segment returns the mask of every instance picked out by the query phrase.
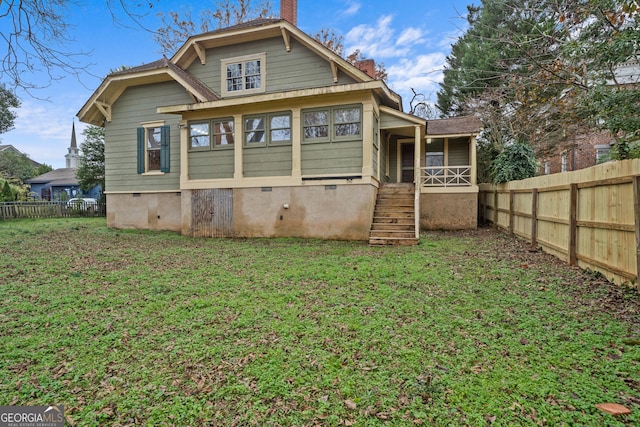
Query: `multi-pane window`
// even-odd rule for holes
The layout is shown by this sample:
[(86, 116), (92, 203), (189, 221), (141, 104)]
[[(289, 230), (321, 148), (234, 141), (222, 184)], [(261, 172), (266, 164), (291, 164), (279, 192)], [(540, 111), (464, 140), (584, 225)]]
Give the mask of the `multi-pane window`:
[(566, 172), (567, 170), (567, 154), (566, 152), (561, 154), (561, 172)]
[(283, 143), (291, 143), (291, 118), (290, 113), (275, 113), (257, 116), (246, 117), (244, 120), (244, 131), (245, 137), (244, 141), (247, 146)]
[(161, 168), (160, 161), (161, 143), (162, 127), (152, 127), (150, 128), (146, 128), (146, 156), (147, 160), (146, 165), (146, 171), (160, 171)]
[(349, 106), (345, 107), (337, 107), (305, 111), (303, 113), (303, 140), (309, 142), (328, 140), (332, 141), (337, 140), (351, 139), (354, 137), (361, 137), (361, 132), (362, 120), (361, 107), (357, 106)]
[(225, 119), (223, 120), (214, 121), (214, 141), (216, 147), (222, 147), (232, 145), (234, 144), (234, 124), (233, 119)]
[(361, 118), (360, 117), (360, 108), (356, 107), (349, 108), (344, 108), (334, 109), (334, 136), (339, 137), (360, 135)]
[(248, 118), (245, 119), (245, 141), (247, 145), (258, 143), (262, 144), (266, 142), (265, 137), (265, 116), (260, 116), (262, 117)]
[(223, 95), (232, 95), (248, 93), (256, 93), (265, 91), (264, 83), (265, 73), (265, 54), (258, 54), (249, 56), (226, 59), (222, 61), (222, 70), (224, 78), (222, 86), (222, 91)]
[(189, 127), (190, 131), (190, 149), (208, 149), (210, 146), (210, 142), (209, 123), (208, 122), (204, 123), (191, 123)]
[(322, 110), (320, 111), (304, 112), (304, 122), (303, 126), (304, 130), (304, 140), (311, 139), (328, 138), (329, 134), (329, 110)]
[(270, 116), (269, 124), (270, 128), (270, 142), (287, 142), (291, 141), (291, 119), (289, 114), (284, 114), (282, 115), (274, 115)]
[(162, 122), (144, 123), (142, 127), (137, 128), (137, 170), (139, 174), (161, 172), (169, 172), (170, 166), (170, 128)]
[(194, 122), (189, 124), (190, 150), (207, 150), (232, 146), (234, 142), (234, 128), (233, 119), (230, 118), (226, 119), (219, 119), (203, 122)]

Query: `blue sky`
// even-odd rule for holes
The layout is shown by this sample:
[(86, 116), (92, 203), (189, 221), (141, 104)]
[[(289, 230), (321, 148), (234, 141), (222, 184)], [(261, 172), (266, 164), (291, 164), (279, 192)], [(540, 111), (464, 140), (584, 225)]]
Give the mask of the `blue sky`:
[[(473, 0), (406, 0), (394, 1), (372, 0), (298, 0), (298, 27), (310, 35), (316, 34), (321, 28), (330, 28), (343, 37), (346, 55), (358, 49), (367, 57), (384, 64), (389, 76), (388, 85), (402, 96), (407, 112), (412, 88), (434, 101), (446, 55), (450, 53), (450, 46), (466, 27), (462, 17)], [(32, 92), (38, 99), (18, 91), (23, 104), (17, 111), (18, 116), (14, 130), (0, 135), (0, 144), (11, 144), (37, 161), (49, 164), (55, 168), (64, 167), (64, 156), (67, 152), (74, 120), (79, 145), (83, 140), (81, 133), (85, 125), (77, 121), (75, 115), (109, 72), (123, 65), (134, 66), (160, 59), (161, 54), (151, 32), (143, 29), (117, 9), (115, 23), (106, 5), (108, 0), (80, 0), (79, 5), (69, 5), (66, 14), (71, 27), (68, 32), (73, 41), (66, 47), (66, 51), (90, 53), (88, 57), (79, 59), (91, 64), (80, 78), (69, 76), (53, 82), (48, 88)], [(157, 13), (161, 11), (184, 11), (187, 6), (195, 16), (214, 1), (185, 1), (148, 0), (143, 2), (127, 1), (132, 5), (138, 3), (142, 6), (132, 11), (146, 15), (139, 19), (139, 24), (149, 29), (156, 29), (161, 25)], [(47, 83), (41, 75), (25, 76), (32, 81)], [(274, 15), (279, 15), (279, 0), (273, 0)], [(4, 24), (0, 20), (0, 32)]]

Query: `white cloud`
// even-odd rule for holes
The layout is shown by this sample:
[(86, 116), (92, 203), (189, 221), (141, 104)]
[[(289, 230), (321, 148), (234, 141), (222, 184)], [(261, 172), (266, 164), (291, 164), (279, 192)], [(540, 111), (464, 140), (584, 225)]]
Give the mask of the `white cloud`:
[[(74, 117), (77, 111), (75, 105), (79, 105), (78, 102), (69, 102), (62, 105), (59, 101), (55, 103), (30, 99), (25, 99), (17, 111), (18, 116), (15, 121), (13, 130), (0, 136), (3, 144), (10, 144), (28, 155), (33, 160), (51, 165), (55, 168), (64, 167), (65, 163), (64, 155), (67, 154), (71, 138), (72, 125)], [(81, 131), (87, 126), (76, 121), (76, 133), (78, 146), (82, 141)]]
[(341, 14), (346, 17), (351, 16), (352, 16), (358, 13), (361, 8), (361, 3), (355, 1), (354, 1), (347, 2), (347, 9), (344, 10)]
[(352, 28), (345, 37), (346, 52), (350, 53), (358, 49), (367, 57), (375, 59), (379, 61), (386, 58), (400, 58), (409, 55), (416, 45), (425, 43), (425, 33), (423, 29), (412, 27), (406, 28), (396, 37), (396, 29), (392, 27), (393, 19), (393, 15), (384, 15), (379, 18), (375, 25), (362, 24)]
[(443, 76), (442, 72), (445, 62), (446, 55), (440, 51), (408, 58), (403, 58), (397, 63), (389, 67), (387, 71), (390, 79), (388, 83), (391, 89), (399, 93), (403, 98), (405, 104), (410, 101), (412, 94), (411, 89), (424, 95), (427, 99), (434, 100), (436, 93), (439, 88), (438, 84), (442, 81)]
[(396, 46), (412, 45), (424, 42), (424, 32), (420, 29), (411, 27), (404, 30), (401, 34), (396, 42)]

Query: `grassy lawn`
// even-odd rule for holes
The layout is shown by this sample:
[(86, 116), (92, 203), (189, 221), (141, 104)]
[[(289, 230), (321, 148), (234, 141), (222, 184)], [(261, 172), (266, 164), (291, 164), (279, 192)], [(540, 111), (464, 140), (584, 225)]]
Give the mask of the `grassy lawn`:
[[(488, 229), (465, 233), (426, 233), (417, 247), (369, 247), (365, 243), (285, 239), (220, 240), (187, 238), (168, 232), (126, 231), (106, 228), (103, 218), (0, 222), (0, 405), (65, 405), (68, 425), (284, 426), (539, 425), (631, 426), (640, 424), (640, 331), (638, 291), (618, 288), (594, 276), (567, 267), (511, 238)], [(615, 402), (632, 409), (632, 414), (615, 417), (596, 409), (596, 403)]]

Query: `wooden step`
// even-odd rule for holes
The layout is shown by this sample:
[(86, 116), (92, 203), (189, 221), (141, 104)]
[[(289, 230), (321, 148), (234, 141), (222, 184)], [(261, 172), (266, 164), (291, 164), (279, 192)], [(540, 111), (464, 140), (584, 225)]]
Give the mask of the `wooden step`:
[(375, 246), (394, 245), (404, 245), (413, 246), (418, 244), (420, 240), (413, 238), (414, 239), (398, 238), (369, 238), (369, 244)]
[(370, 232), (370, 238), (407, 238), (412, 239), (410, 238), (415, 238), (415, 232), (412, 230), (374, 230)]
[(415, 218), (412, 216), (398, 217), (400, 216), (374, 216), (373, 219), (372, 225), (387, 226), (391, 226), (395, 225), (400, 226), (408, 226), (413, 227), (415, 224)]
[(415, 227), (414, 186), (410, 184), (383, 184), (378, 190), (374, 215), (371, 227), (369, 243), (372, 245), (414, 245), (419, 242), (415, 237)]

